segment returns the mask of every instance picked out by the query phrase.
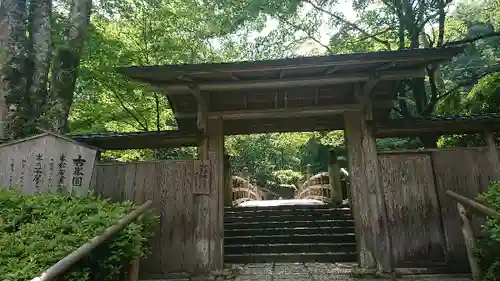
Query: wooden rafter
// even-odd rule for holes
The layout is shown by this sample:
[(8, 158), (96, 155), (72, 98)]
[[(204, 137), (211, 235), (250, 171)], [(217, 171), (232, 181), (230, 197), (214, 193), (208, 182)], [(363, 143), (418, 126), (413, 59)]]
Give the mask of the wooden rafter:
[[(252, 118), (256, 118), (260, 119), (265, 118), (276, 118), (299, 117), (318, 116), (336, 114), (341, 114), (347, 111), (361, 111), (361, 103), (355, 104), (341, 104), (324, 106), (314, 105), (316, 106), (296, 107), (288, 107), (261, 109), (240, 109), (232, 111), (207, 111), (207, 118), (215, 118), (220, 117), (226, 120), (232, 120)], [(390, 108), (394, 105), (392, 100), (384, 101), (373, 102), (372, 107), (375, 108)], [(198, 115), (190, 113), (184, 114), (175, 114), (175, 119), (189, 119), (196, 118)]]
[[(197, 85), (201, 91), (229, 91), (249, 89), (284, 88), (291, 88), (296, 87), (330, 85), (352, 83), (361, 83), (370, 81), (374, 76), (382, 80), (395, 80), (419, 77), (425, 76), (423, 69), (412, 70), (403, 71), (385, 71), (381, 73), (365, 74), (361, 73), (343, 74), (310, 78), (277, 79), (254, 80), (219, 82), (198, 83)], [(156, 92), (168, 91), (168, 95), (190, 94), (190, 84), (172, 84), (170, 85), (152, 85), (150, 90)]]
[[(362, 107), (360, 104), (341, 104), (343, 105), (321, 106), (316, 106), (293, 108), (280, 108), (251, 110), (247, 109), (243, 110), (227, 111), (207, 112), (207, 118), (221, 118), (225, 120), (255, 119), (280, 118), (301, 117), (342, 114), (347, 111), (361, 111)], [(194, 114), (178, 114), (175, 118), (193, 118)]]

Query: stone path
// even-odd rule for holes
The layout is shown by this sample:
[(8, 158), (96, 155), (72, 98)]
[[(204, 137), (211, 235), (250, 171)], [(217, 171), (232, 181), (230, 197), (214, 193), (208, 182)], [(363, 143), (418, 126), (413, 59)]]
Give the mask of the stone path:
[[(234, 280), (239, 281), (317, 281), (338, 280), (353, 281), (372, 280), (387, 281), (391, 279), (367, 279), (353, 278), (350, 274), (356, 264), (322, 263), (268, 263), (266, 264), (253, 264), (239, 265), (235, 272)], [(429, 275), (425, 276), (406, 276), (397, 280), (414, 281), (471, 281), (471, 279), (460, 277), (439, 276), (435, 275), (433, 276)]]
[(356, 266), (356, 262), (348, 264), (344, 263), (260, 263), (258, 264), (227, 265), (224, 272), (216, 273), (209, 276), (200, 276), (196, 277), (178, 276), (162, 280), (147, 280), (150, 281), (243, 281), (331, 281), (335, 280), (352, 281), (443, 281), (472, 281), (471, 279), (461, 276), (452, 277), (447, 275), (422, 275), (406, 276), (397, 279), (383, 278), (356, 278), (351, 275), (352, 271)]

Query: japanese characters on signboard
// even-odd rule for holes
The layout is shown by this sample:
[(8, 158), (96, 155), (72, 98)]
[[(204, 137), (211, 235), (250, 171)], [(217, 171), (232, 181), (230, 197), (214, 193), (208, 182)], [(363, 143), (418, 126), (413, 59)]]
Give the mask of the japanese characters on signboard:
[(48, 191), (55, 191), (67, 193), (77, 196), (83, 196), (87, 194), (89, 189), (96, 154), (96, 150), (79, 144), (70, 140), (65, 139), (52, 134), (45, 134), (37, 138), (33, 138), (22, 142), (15, 142), (11, 144), (4, 145), (0, 147), (0, 153), (2, 156), (0, 160), (0, 188), (16, 188), (21, 190), (25, 193), (38, 193)]

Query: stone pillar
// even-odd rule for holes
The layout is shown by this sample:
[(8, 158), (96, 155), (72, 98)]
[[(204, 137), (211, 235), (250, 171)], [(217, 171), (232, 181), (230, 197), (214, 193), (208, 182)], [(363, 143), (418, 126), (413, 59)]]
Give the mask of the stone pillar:
[(306, 173), (307, 177), (306, 181), (310, 179), (313, 175), (312, 169), (312, 165), (311, 164), (307, 164), (306, 167)]
[(332, 148), (329, 152), (329, 163), (328, 167), (329, 181), (330, 186), (332, 195), (333, 196), (332, 201), (332, 203), (341, 203), (343, 199), (343, 195), (340, 174), (340, 168), (337, 162), (337, 156), (333, 150)]

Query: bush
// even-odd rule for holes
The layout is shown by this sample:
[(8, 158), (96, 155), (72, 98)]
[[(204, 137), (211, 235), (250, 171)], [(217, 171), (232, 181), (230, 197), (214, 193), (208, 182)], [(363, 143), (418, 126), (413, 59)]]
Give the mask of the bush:
[[(57, 195), (46, 194), (27, 196), (11, 190), (0, 190), (0, 281), (19, 281), (29, 280), (38, 276), (45, 270), (94, 237), (100, 234), (116, 221), (130, 212), (135, 207), (131, 202), (115, 203), (95, 197), (79, 198)], [(103, 280), (122, 280), (125, 274), (124, 267), (136, 257), (147, 254), (148, 246), (147, 242), (152, 235), (154, 225), (156, 218), (149, 211), (140, 222), (134, 221), (109, 241), (93, 251), (91, 255), (85, 258), (74, 266), (58, 280), (92, 281)]]
[[(487, 235), (478, 241), (478, 246), (477, 253), (480, 259), (480, 264), (482, 268), (484, 276), (483, 275), (483, 280), (488, 281), (500, 281), (500, 216), (488, 218), (486, 225)], [(495, 210), (500, 210), (500, 181), (491, 181), (487, 191), (479, 196), (479, 200)]]

